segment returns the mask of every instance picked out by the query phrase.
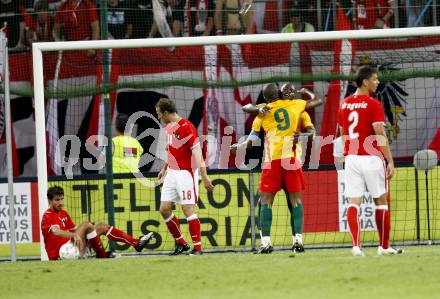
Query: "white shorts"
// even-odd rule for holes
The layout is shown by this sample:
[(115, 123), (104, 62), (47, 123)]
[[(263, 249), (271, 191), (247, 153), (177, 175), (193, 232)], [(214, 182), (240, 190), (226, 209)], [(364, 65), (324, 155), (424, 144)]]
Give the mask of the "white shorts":
[(168, 169), (165, 177), (162, 189), (161, 196), (161, 201), (166, 202), (174, 202), (181, 205), (192, 204), (197, 204), (198, 200), (198, 170), (193, 173), (187, 170), (180, 170)]
[(347, 198), (362, 197), (367, 190), (373, 198), (377, 198), (386, 193), (387, 191), (387, 182), (385, 172), (385, 162), (380, 158), (376, 156), (349, 155), (345, 157), (345, 172), (344, 176), (345, 186), (345, 195)]

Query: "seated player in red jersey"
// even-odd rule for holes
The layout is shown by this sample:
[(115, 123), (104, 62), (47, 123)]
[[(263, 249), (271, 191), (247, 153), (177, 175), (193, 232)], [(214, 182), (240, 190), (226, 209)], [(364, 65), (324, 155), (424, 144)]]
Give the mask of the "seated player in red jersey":
[(99, 223), (95, 225), (89, 222), (84, 222), (77, 227), (67, 211), (63, 209), (64, 205), (64, 189), (58, 186), (48, 188), (47, 196), (50, 208), (46, 210), (41, 221), (41, 228), (45, 243), (45, 247), (49, 260), (56, 260), (60, 259), (60, 252), (69, 253), (68, 255), (62, 254), (64, 258), (77, 259), (85, 256), (87, 245), (95, 250), (97, 258), (105, 258), (116, 257), (112, 252), (106, 252), (100, 238), (101, 235), (105, 235), (111, 240), (128, 244), (134, 247), (136, 251), (141, 252), (153, 236), (153, 231), (137, 239), (121, 231), (114, 227), (104, 223)]

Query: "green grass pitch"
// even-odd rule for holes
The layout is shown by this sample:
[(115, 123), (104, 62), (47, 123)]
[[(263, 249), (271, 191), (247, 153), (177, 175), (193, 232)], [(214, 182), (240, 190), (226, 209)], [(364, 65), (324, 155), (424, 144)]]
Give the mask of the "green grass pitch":
[(77, 261), (0, 263), (1, 278), (0, 289), (2, 299), (17, 298), (92, 298), (96, 299), (129, 298), (241, 298), (373, 298), (439, 298), (440, 274), (440, 246), (410, 246), (405, 248), (405, 254), (397, 256), (376, 256), (376, 248), (365, 248), (366, 257), (355, 258), (350, 255), (350, 249), (333, 249), (309, 250), (304, 254), (293, 254), (288, 251), (277, 251), (270, 255), (255, 255), (248, 253), (206, 254), (202, 256), (138, 256), (107, 260), (90, 259)]

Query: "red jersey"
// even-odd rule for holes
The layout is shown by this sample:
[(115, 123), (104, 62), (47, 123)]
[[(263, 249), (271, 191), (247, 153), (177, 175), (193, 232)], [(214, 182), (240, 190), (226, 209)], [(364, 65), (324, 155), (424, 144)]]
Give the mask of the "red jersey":
[(64, 27), (67, 34), (67, 39), (71, 41), (78, 40), (84, 40), (92, 38), (92, 34), (91, 23), (99, 20), (98, 19), (96, 8), (93, 3), (89, 0), (82, 0), (76, 4), (73, 0), (69, 0), (60, 6), (55, 16), (55, 24), (64, 24)]
[(60, 229), (65, 231), (77, 228), (67, 211), (63, 210), (58, 212), (50, 208), (46, 210), (42, 218), (41, 224), (41, 228), (45, 244), (45, 248), (48, 255), (49, 260), (55, 260), (59, 259), (59, 250), (61, 246), (71, 239), (68, 238), (63, 238), (55, 235), (51, 232), (51, 228), (58, 225)]
[(376, 20), (382, 17), (386, 14), (388, 7), (388, 0), (357, 0), (356, 3), (357, 21), (358, 29), (370, 29), (374, 28)]
[(197, 168), (192, 163), (192, 148), (198, 144), (199, 142), (197, 130), (191, 122), (185, 119), (181, 119), (176, 123), (171, 123), (166, 126), (167, 149), (168, 155), (167, 161), (169, 169), (182, 170), (188, 170), (191, 172)]
[(345, 136), (344, 155), (373, 155), (378, 152), (383, 153), (377, 143), (376, 138), (372, 137), (375, 135), (373, 124), (377, 123), (381, 123), (385, 124), (385, 119), (382, 105), (378, 100), (366, 95), (354, 95), (347, 97), (341, 105), (338, 112), (338, 125), (343, 128)]

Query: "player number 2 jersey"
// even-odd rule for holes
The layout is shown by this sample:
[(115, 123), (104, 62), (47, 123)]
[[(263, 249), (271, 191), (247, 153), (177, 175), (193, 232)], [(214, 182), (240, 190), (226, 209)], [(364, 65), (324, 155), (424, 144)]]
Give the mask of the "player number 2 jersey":
[(379, 153), (383, 155), (381, 150), (377, 143), (373, 126), (373, 124), (378, 123), (385, 125), (385, 119), (382, 104), (377, 100), (366, 95), (354, 95), (347, 97), (341, 105), (338, 112), (338, 125), (343, 128), (345, 138), (344, 151), (344, 155), (376, 155)]

